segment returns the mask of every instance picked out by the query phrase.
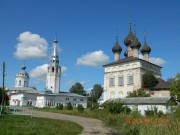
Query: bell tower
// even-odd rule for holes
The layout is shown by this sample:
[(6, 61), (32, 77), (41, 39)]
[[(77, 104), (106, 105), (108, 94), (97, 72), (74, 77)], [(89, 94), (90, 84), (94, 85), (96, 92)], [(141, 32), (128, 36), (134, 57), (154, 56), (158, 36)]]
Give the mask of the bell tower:
[(50, 60), (50, 65), (48, 66), (47, 77), (46, 84), (46, 88), (51, 90), (53, 94), (54, 93), (55, 94), (60, 93), (60, 85), (61, 71), (61, 67), (59, 65), (59, 59), (58, 52), (57, 48), (58, 48), (57, 44), (58, 42), (56, 38), (56, 35), (54, 41), (53, 45), (53, 49), (52, 54)]

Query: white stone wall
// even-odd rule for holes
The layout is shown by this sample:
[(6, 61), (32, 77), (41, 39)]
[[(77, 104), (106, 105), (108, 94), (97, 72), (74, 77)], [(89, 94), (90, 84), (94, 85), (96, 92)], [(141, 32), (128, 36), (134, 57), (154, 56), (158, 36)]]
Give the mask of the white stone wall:
[(25, 93), (22, 93), (18, 94), (12, 94), (11, 97), (10, 102), (10, 106), (28, 106), (27, 102), (31, 102), (31, 106), (35, 106), (36, 104), (36, 102), (37, 94)]
[[(104, 101), (105, 101), (111, 98), (124, 98), (126, 97), (128, 92), (131, 92), (138, 89), (142, 87), (142, 75), (148, 71), (151, 71), (157, 78), (161, 78), (161, 67), (158, 66), (145, 61), (137, 60), (138, 61), (134, 61), (123, 63), (118, 65), (114, 65), (106, 66), (104, 69)], [(124, 85), (119, 86), (118, 78), (119, 76), (123, 76), (124, 80)], [(131, 76), (129, 75), (133, 75), (133, 84), (128, 84), (128, 76)], [(110, 78), (114, 78), (114, 85), (112, 86), (110, 86)]]
[[(125, 63), (120, 65), (112, 66), (105, 67), (104, 78), (104, 99), (105, 101), (110, 98), (122, 98), (126, 97), (128, 92), (132, 92), (132, 91), (137, 89), (141, 87), (141, 83), (140, 68), (140, 62), (136, 61), (137, 62)], [(119, 76), (123, 76), (124, 81), (124, 85), (119, 85), (119, 81), (118, 83)], [(129, 76), (132, 75), (133, 77), (133, 84), (128, 84), (128, 76)], [(110, 78), (114, 78), (114, 86), (110, 86), (109, 81)]]
[(170, 91), (168, 90), (161, 90), (159, 91), (151, 91), (151, 97), (169, 97), (170, 95)]
[(65, 105), (66, 107), (67, 103), (71, 102), (71, 103), (73, 107), (77, 107), (79, 103), (80, 104), (85, 108), (87, 108), (87, 98), (85, 97), (73, 97), (69, 96), (57, 95), (53, 96), (47, 95), (41, 95), (43, 96), (38, 96), (37, 99), (36, 107), (41, 107), (39, 108), (48, 107), (55, 107), (60, 103), (61, 105), (62, 103), (64, 107)]
[(157, 105), (144, 105), (138, 104), (140, 105), (126, 105), (132, 110), (136, 110), (136, 109), (142, 114), (140, 115), (145, 115), (145, 110), (146, 112), (149, 108), (149, 110), (154, 110), (155, 107), (157, 107), (158, 111), (162, 111), (165, 115), (168, 111), (168, 107), (167, 109), (166, 105), (159, 105), (161, 104)]

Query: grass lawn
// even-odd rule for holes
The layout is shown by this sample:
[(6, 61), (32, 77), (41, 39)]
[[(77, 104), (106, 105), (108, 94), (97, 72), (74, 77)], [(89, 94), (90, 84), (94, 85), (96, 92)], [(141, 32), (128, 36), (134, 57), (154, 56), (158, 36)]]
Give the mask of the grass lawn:
[(0, 135), (76, 135), (82, 132), (83, 129), (84, 128), (79, 125), (73, 122), (68, 121), (58, 120), (43, 118), (37, 118), (33, 117), (32, 120), (30, 117), (26, 116), (16, 116), (8, 115), (4, 115), (0, 117)]
[(155, 116), (148, 117), (140, 116), (139, 115), (135, 113), (131, 114), (122, 114), (124, 113), (116, 114), (112, 114), (106, 111), (107, 110), (102, 110), (96, 109), (92, 111), (89, 109), (85, 109), (84, 112), (80, 112), (76, 109), (71, 110), (67, 110), (63, 109), (64, 110), (59, 110), (55, 108), (45, 108), (39, 109), (41, 108), (35, 108), (35, 110), (45, 111), (50, 112), (60, 113), (64, 114), (80, 116), (85, 117), (94, 118), (99, 119), (103, 121), (109, 126), (114, 127), (112, 128), (118, 129), (119, 133), (123, 135), (179, 135), (180, 131), (180, 110), (175, 114), (161, 117)]

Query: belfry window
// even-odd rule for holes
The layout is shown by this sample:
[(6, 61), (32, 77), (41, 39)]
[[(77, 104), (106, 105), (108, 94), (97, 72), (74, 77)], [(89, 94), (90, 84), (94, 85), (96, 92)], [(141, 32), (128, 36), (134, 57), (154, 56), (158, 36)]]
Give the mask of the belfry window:
[(19, 86), (21, 86), (21, 80), (19, 80)]

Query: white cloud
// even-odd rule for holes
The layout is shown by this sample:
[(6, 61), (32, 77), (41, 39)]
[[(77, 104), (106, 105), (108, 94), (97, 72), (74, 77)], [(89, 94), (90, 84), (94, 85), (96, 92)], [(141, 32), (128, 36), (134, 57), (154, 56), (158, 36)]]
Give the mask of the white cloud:
[(104, 51), (98, 50), (100, 51), (96, 51), (89, 53), (88, 53), (77, 59), (76, 65), (83, 65), (95, 67), (100, 67), (104, 64), (105, 64), (109, 61), (109, 57), (102, 52)]
[(33, 33), (26, 31), (28, 32), (24, 32), (20, 34), (18, 38), (18, 42), (19, 42), (16, 47), (16, 52), (14, 54), (16, 58), (21, 59), (26, 59), (37, 58), (42, 59), (47, 58), (47, 50), (48, 44), (46, 40), (43, 38), (39, 36), (41, 35), (35, 34), (31, 34)]
[(64, 66), (61, 67), (61, 72), (63, 73), (68, 70), (68, 68)]
[[(47, 72), (47, 67), (50, 65), (46, 64), (42, 64), (44, 65), (38, 66), (35, 68), (31, 70), (29, 74), (30, 74), (30, 77), (35, 78), (35, 79), (45, 81), (46, 80)], [(66, 71), (67, 71), (68, 68), (64, 66), (62, 66), (61, 70), (62, 74)]]
[[(160, 66), (166, 63), (167, 62), (163, 59), (161, 58), (157, 58), (151, 57), (149, 59), (150, 62)], [(139, 57), (141, 59), (143, 59), (143, 55), (140, 54)]]
[(164, 59), (160, 58), (155, 58), (151, 57), (153, 58), (149, 58), (149, 61), (153, 63), (161, 66), (162, 65), (166, 63), (166, 61)]
[(47, 72), (47, 67), (50, 65), (46, 64), (44, 64), (42, 65), (37, 67), (31, 70), (29, 74), (31, 75), (29, 76), (38, 80), (42, 80), (45, 81), (46, 80)]

